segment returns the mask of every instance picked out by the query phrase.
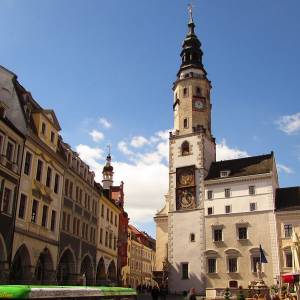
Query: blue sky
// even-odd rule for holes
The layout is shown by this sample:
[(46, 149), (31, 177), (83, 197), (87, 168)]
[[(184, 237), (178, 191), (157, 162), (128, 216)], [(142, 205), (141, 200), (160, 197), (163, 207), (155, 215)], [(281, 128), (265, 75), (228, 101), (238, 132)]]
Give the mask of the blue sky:
[[(167, 131), (173, 126), (172, 103), (172, 85), (180, 64), (179, 52), (187, 29), (187, 1), (171, 0), (86, 1), (54, 0), (48, 1), (30, 0), (24, 1), (0, 0), (0, 25), (1, 31), (0, 64), (16, 73), (20, 81), (43, 107), (55, 109), (62, 128), (62, 136), (100, 175), (107, 144), (111, 144), (114, 163), (116, 184), (124, 179), (127, 206), (133, 222), (154, 235), (153, 213), (163, 205), (163, 196), (167, 191)], [(273, 149), (280, 169), (280, 186), (299, 185), (300, 157), (300, 75), (300, 2), (296, 0), (246, 0), (193, 0), (197, 36), (201, 39), (204, 56), (204, 63), (213, 86), (212, 99), (213, 110), (212, 121), (213, 132), (219, 146), (220, 158), (268, 153)], [(100, 121), (101, 117), (107, 120), (111, 126)]]

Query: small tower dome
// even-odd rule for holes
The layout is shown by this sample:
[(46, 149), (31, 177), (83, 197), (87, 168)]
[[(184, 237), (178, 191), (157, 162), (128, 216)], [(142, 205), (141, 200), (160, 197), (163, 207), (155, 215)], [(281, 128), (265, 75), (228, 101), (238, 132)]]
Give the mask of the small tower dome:
[(106, 161), (106, 163), (104, 167), (103, 168), (103, 173), (102, 171), (103, 176), (103, 180), (102, 181), (104, 190), (105, 189), (110, 189), (113, 183), (113, 176), (114, 172), (113, 171), (113, 167), (111, 164), (111, 157), (110, 152), (107, 156)]

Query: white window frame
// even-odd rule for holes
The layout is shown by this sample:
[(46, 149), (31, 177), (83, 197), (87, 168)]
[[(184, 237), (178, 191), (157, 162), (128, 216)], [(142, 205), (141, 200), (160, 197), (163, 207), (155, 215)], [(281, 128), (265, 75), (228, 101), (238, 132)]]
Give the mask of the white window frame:
[[(207, 207), (207, 215), (213, 215), (214, 214), (214, 210), (213, 207)], [(211, 213), (209, 213), (209, 209), (211, 209)]]
[[(225, 214), (229, 214), (232, 213), (232, 205), (225, 205)], [(227, 211), (227, 208), (229, 208), (229, 211)]]
[[(214, 256), (209, 256), (206, 258), (207, 266), (207, 274), (217, 274), (217, 269), (218, 271), (217, 264), (217, 258)], [(211, 259), (214, 259), (215, 261), (215, 272), (209, 272), (209, 262), (207, 262)]]
[[(22, 191), (21, 191), (19, 195), (18, 205), (17, 208), (17, 212), (16, 214), (18, 219), (21, 220), (25, 221), (26, 219), (26, 215), (28, 207), (28, 204), (29, 198), (28, 194)], [(21, 196), (22, 194), (26, 197), (26, 201), (24, 213), (24, 218), (22, 219), (23, 218), (19, 218), (19, 212), (21, 200)]]
[[(255, 202), (250, 202), (249, 204), (249, 208), (250, 212), (258, 211), (257, 210), (257, 203)], [(254, 209), (251, 208), (251, 205), (254, 205)]]
[[(229, 255), (226, 257), (227, 265), (227, 273), (235, 274), (239, 273), (239, 268), (238, 257), (233, 255)], [(235, 272), (231, 272), (229, 269), (229, 260), (232, 259), (236, 259), (236, 270)]]
[(207, 200), (213, 200), (214, 197), (213, 190), (207, 190)]

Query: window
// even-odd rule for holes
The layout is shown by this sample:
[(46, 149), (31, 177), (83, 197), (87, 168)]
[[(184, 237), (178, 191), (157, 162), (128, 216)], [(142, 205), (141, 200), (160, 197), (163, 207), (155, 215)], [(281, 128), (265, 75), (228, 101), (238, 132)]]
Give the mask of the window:
[(260, 263), (260, 256), (258, 255), (254, 256), (252, 256), (252, 272), (257, 273), (257, 264)]
[(42, 224), (40, 224), (44, 227), (47, 227), (47, 222), (48, 210), (48, 206), (44, 205), (43, 207), (42, 214)]
[(249, 195), (255, 195), (255, 186), (249, 186)]
[(101, 209), (101, 217), (104, 217), (104, 204), (102, 204)]
[(55, 191), (56, 195), (59, 191), (60, 176), (57, 174), (55, 176), (54, 193)]
[(52, 130), (51, 132), (51, 142), (54, 143), (55, 139), (55, 134)]
[(188, 276), (189, 271), (188, 273), (188, 263), (182, 263), (181, 265), (181, 269), (182, 279), (186, 279), (190, 278)]
[(32, 223), (36, 223), (37, 221), (38, 206), (38, 202), (37, 200), (33, 200), (32, 209), (31, 217), (31, 221)]
[(67, 214), (67, 218), (66, 221), (67, 219), (66, 226), (66, 231), (68, 231), (69, 233), (70, 229), (70, 216), (71, 218), (70, 214)]
[(115, 215), (115, 226), (117, 226), (117, 215)]
[(0, 135), (0, 154), (2, 154), (2, 150), (4, 137), (1, 133)]
[(208, 215), (212, 215), (213, 213), (213, 207), (208, 207), (207, 209), (207, 213)]
[(225, 198), (230, 198), (231, 194), (231, 190), (228, 188), (227, 187), (224, 191), (225, 195)]
[(108, 222), (109, 220), (109, 208), (107, 208), (107, 218), (106, 218)]
[(42, 123), (41, 133), (44, 135), (45, 135), (46, 129), (46, 124), (44, 123)]
[(110, 214), (110, 223), (113, 224), (113, 211), (111, 211)]
[(8, 161), (12, 161), (13, 159), (13, 155), (14, 145), (10, 142), (8, 140), (6, 152), (6, 157)]
[(37, 181), (41, 181), (42, 177), (43, 162), (40, 160), (38, 160), (37, 165), (36, 179)]
[(109, 236), (109, 248), (112, 248), (112, 233), (110, 233)]
[(186, 130), (188, 127), (188, 120), (186, 117), (183, 121), (183, 126)]
[(73, 234), (76, 234), (77, 230), (76, 226), (77, 228), (77, 218), (74, 217), (73, 220)]
[(77, 232), (76, 233), (79, 238), (80, 226), (80, 221), (81, 220), (77, 219), (77, 229), (76, 227)]
[(32, 154), (30, 152), (26, 152), (25, 158), (24, 169), (24, 174), (29, 175), (30, 175), (31, 164), (32, 158)]
[(207, 191), (207, 199), (211, 200), (212, 198), (213, 200), (213, 192), (214, 191), (211, 190)]
[(286, 252), (285, 254), (285, 258), (286, 266), (287, 268), (291, 268), (293, 267), (292, 254), (291, 252)]
[(257, 207), (256, 208), (256, 203), (250, 203), (250, 211), (256, 211)]
[(25, 218), (26, 204), (27, 200), (27, 196), (23, 194), (21, 194), (20, 199), (19, 209), (18, 216), (20, 219), (24, 219)]
[(102, 244), (103, 240), (103, 230), (104, 229), (100, 228), (100, 244)]
[(52, 186), (51, 185), (52, 174), (52, 170), (49, 166), (47, 169), (46, 185), (48, 187)]
[(247, 239), (247, 227), (239, 227), (238, 230), (238, 236), (239, 240), (243, 240)]
[(107, 248), (108, 244), (108, 233), (106, 230), (105, 235), (105, 245)]
[(195, 242), (195, 235), (196, 234), (192, 233), (190, 235), (190, 240), (191, 242)]
[(114, 243), (113, 249), (116, 250), (117, 246), (116, 240), (117, 240), (115, 236), (114, 237), (114, 241), (113, 245)]
[(5, 187), (4, 191), (2, 207), (2, 211), (5, 213), (10, 214), (11, 212), (11, 206), (12, 190), (6, 187)]
[(208, 258), (207, 262), (208, 266), (208, 273), (216, 273), (216, 258)]
[(202, 95), (201, 90), (201, 88), (200, 87), (196, 87), (196, 94), (197, 96), (201, 96)]
[(225, 212), (226, 214), (231, 213), (231, 205), (226, 205), (225, 208)]
[(230, 280), (232, 281), (229, 281), (229, 288), (238, 288), (238, 281), (234, 280)]
[(66, 218), (66, 214), (67, 213), (63, 212), (62, 219), (62, 229), (65, 230)]
[(186, 141), (182, 143), (181, 148), (181, 154), (184, 155), (188, 155), (190, 151), (190, 148), (189, 143), (190, 142)]
[(73, 199), (73, 182), (70, 181), (69, 190), (69, 197)]
[(292, 225), (290, 224), (285, 224), (284, 227), (284, 234), (285, 238), (288, 238), (292, 236)]
[(186, 87), (184, 88), (183, 89), (183, 95), (184, 97), (188, 96), (188, 88)]
[(65, 179), (65, 186), (64, 191), (65, 195), (68, 195), (69, 184), (69, 180), (67, 179)]
[(228, 272), (232, 273), (236, 273), (237, 271), (237, 258), (235, 257), (233, 258), (228, 258)]
[(222, 229), (214, 229), (213, 234), (214, 232), (214, 241), (216, 242), (218, 241), (222, 241)]
[(230, 173), (230, 171), (229, 170), (225, 170), (220, 172), (220, 177), (228, 177)]

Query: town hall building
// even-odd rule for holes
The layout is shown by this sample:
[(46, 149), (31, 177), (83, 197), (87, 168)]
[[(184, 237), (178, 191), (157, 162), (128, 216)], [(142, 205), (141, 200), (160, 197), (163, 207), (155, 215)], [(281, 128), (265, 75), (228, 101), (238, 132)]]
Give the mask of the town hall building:
[[(275, 211), (276, 193), (279, 189), (277, 172), (274, 153), (223, 161), (216, 161), (216, 143), (212, 132), (211, 115), (213, 102), (211, 98), (212, 85), (202, 62), (203, 54), (200, 42), (195, 33), (195, 24), (190, 10), (187, 35), (184, 39), (180, 55), (182, 60), (173, 89), (174, 130), (170, 132), (169, 143), (169, 188), (165, 201), (165, 206), (155, 215), (157, 244), (155, 270), (157, 275), (161, 271), (161, 280), (168, 279), (168, 286), (170, 293), (181, 293), (195, 287), (197, 294), (205, 294), (211, 298), (218, 296), (218, 291), (227, 287), (234, 288), (242, 286), (246, 289), (251, 281), (257, 280), (257, 263), (260, 258), (260, 244), (268, 261), (262, 268), (262, 278), (269, 287), (278, 280), (280, 273), (278, 234)], [(300, 204), (300, 197), (294, 200)]]

